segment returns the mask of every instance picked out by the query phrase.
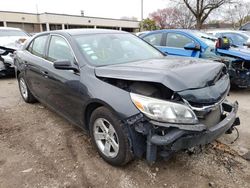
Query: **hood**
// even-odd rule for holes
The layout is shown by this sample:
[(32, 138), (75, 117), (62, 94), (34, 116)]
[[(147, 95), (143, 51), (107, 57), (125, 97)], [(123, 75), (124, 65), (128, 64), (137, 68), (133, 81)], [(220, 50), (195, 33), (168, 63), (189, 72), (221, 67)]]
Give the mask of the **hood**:
[[(229, 76), (225, 73), (226, 71), (224, 64), (206, 60), (193, 58), (172, 57), (168, 57), (163, 59), (154, 59), (135, 62), (123, 64), (104, 66), (95, 68), (95, 73), (97, 77), (107, 78), (111, 78), (134, 81), (138, 81), (160, 83), (173, 91), (177, 93), (183, 98), (190, 102), (195, 103), (211, 104), (220, 101), (227, 93), (229, 89), (230, 85)], [(221, 76), (224, 74), (225, 76)]]
[(29, 38), (28, 36), (8, 36), (4, 37), (0, 37), (0, 46), (1, 46), (17, 50), (18, 49), (22, 48), (20, 47), (25, 43), (23, 42), (17, 42), (20, 40), (25, 39), (25, 40)]
[(172, 57), (168, 57), (163, 59), (155, 59), (140, 61), (129, 63), (105, 66), (101, 67), (96, 67), (95, 70), (96, 76), (99, 77), (113, 78), (127, 80), (139, 81), (154, 82), (161, 83), (170, 89), (174, 91), (181, 91), (189, 89), (193, 89), (202, 88), (208, 86), (217, 76), (222, 70), (224, 66), (223, 64), (211, 61), (199, 59), (191, 58)]
[(243, 59), (247, 61), (250, 61), (250, 51), (249, 49), (241, 48), (231, 48), (229, 49), (216, 49), (219, 54), (224, 55), (232, 56)]

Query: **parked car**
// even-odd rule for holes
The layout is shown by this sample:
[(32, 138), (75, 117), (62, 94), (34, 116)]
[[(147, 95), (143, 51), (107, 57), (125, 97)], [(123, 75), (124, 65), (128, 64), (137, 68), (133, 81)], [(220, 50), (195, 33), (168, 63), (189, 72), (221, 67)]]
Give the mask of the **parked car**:
[(151, 31), (143, 31), (135, 33), (135, 35), (139, 37), (139, 36), (149, 33)]
[(218, 38), (221, 37), (226, 37), (230, 40), (230, 44), (234, 47), (250, 47), (250, 35), (249, 33), (245, 31), (227, 30), (209, 30), (211, 31), (206, 31), (206, 33), (211, 34)]
[(6, 27), (0, 27), (0, 50), (1, 48), (5, 49), (9, 49), (7, 53), (5, 55), (1, 55), (0, 60), (0, 77), (8, 75), (14, 75), (15, 71), (13, 61), (13, 52), (18, 49), (20, 49), (23, 45), (25, 41), (25, 40), (29, 38), (29, 34), (28, 34), (20, 29), (16, 28)]
[(163, 52), (169, 55), (192, 57), (208, 59), (217, 61), (225, 63), (227, 67), (229, 72), (230, 78), (232, 84), (238, 87), (245, 88), (250, 86), (250, 53), (248, 49), (234, 48), (230, 47), (230, 43), (224, 44), (223, 42), (228, 41), (225, 39), (220, 41), (222, 42), (218, 42), (217, 38), (213, 36), (200, 31), (194, 30), (178, 29), (174, 30), (163, 30), (153, 31), (144, 35), (141, 35), (140, 37)]
[(247, 23), (242, 26), (241, 26), (239, 30), (246, 31), (250, 31), (250, 22)]
[(148, 161), (155, 161), (158, 151), (164, 157), (180, 150), (209, 143), (226, 132), (230, 133), (234, 126), (240, 124), (237, 116), (238, 102), (229, 103), (226, 99), (230, 86), (229, 78), (224, 64), (191, 58), (173, 57), (167, 57), (158, 50), (132, 34), (120, 31), (92, 29), (74, 29), (46, 32), (36, 35), (31, 41), (27, 42), (22, 51), (17, 51), (15, 58), (17, 76), (21, 95), (25, 102), (32, 103), (37, 100), (54, 110), (71, 122), (88, 131), (94, 144), (102, 159), (113, 165), (123, 165), (135, 157), (142, 157), (145, 152)]

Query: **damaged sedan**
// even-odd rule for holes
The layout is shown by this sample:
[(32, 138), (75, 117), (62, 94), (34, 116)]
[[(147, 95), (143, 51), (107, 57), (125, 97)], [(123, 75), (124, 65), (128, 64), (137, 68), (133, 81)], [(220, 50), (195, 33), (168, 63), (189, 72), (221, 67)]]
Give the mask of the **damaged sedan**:
[(135, 158), (146, 156), (147, 161), (152, 162), (156, 161), (158, 155), (166, 158), (179, 151), (193, 147), (208, 144), (225, 133), (231, 133), (240, 122), (237, 116), (238, 102), (231, 103), (226, 100), (230, 87), (230, 82), (225, 65), (221, 63), (198, 59), (177, 57), (167, 57), (158, 50), (141, 39), (131, 34), (122, 31), (91, 29), (78, 29), (46, 32), (37, 35), (25, 45), (22, 51), (17, 51), (14, 62), (17, 66), (16, 73), (22, 98), (28, 103), (32, 103), (38, 101), (44, 104), (74, 124), (84, 129), (90, 134), (92, 141), (101, 157), (107, 162), (113, 165), (123, 165)]

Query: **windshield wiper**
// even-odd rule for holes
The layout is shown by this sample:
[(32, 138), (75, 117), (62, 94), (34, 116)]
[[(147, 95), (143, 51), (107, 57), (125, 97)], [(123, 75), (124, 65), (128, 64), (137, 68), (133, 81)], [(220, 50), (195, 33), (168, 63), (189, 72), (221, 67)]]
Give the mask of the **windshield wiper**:
[(216, 42), (215, 41), (218, 39), (209, 37), (202, 36), (200, 37), (206, 39)]

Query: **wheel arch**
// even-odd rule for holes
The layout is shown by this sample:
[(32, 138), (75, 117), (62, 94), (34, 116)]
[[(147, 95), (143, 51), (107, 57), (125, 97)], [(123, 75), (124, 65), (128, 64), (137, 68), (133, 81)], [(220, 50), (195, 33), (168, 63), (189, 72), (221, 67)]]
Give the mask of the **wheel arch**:
[(118, 119), (120, 117), (119, 115), (110, 105), (103, 101), (98, 99), (94, 99), (90, 101), (85, 105), (83, 112), (83, 123), (84, 127), (88, 132), (89, 130), (89, 124), (91, 115), (97, 108), (101, 107), (105, 107), (112, 111), (115, 115), (117, 115)]

